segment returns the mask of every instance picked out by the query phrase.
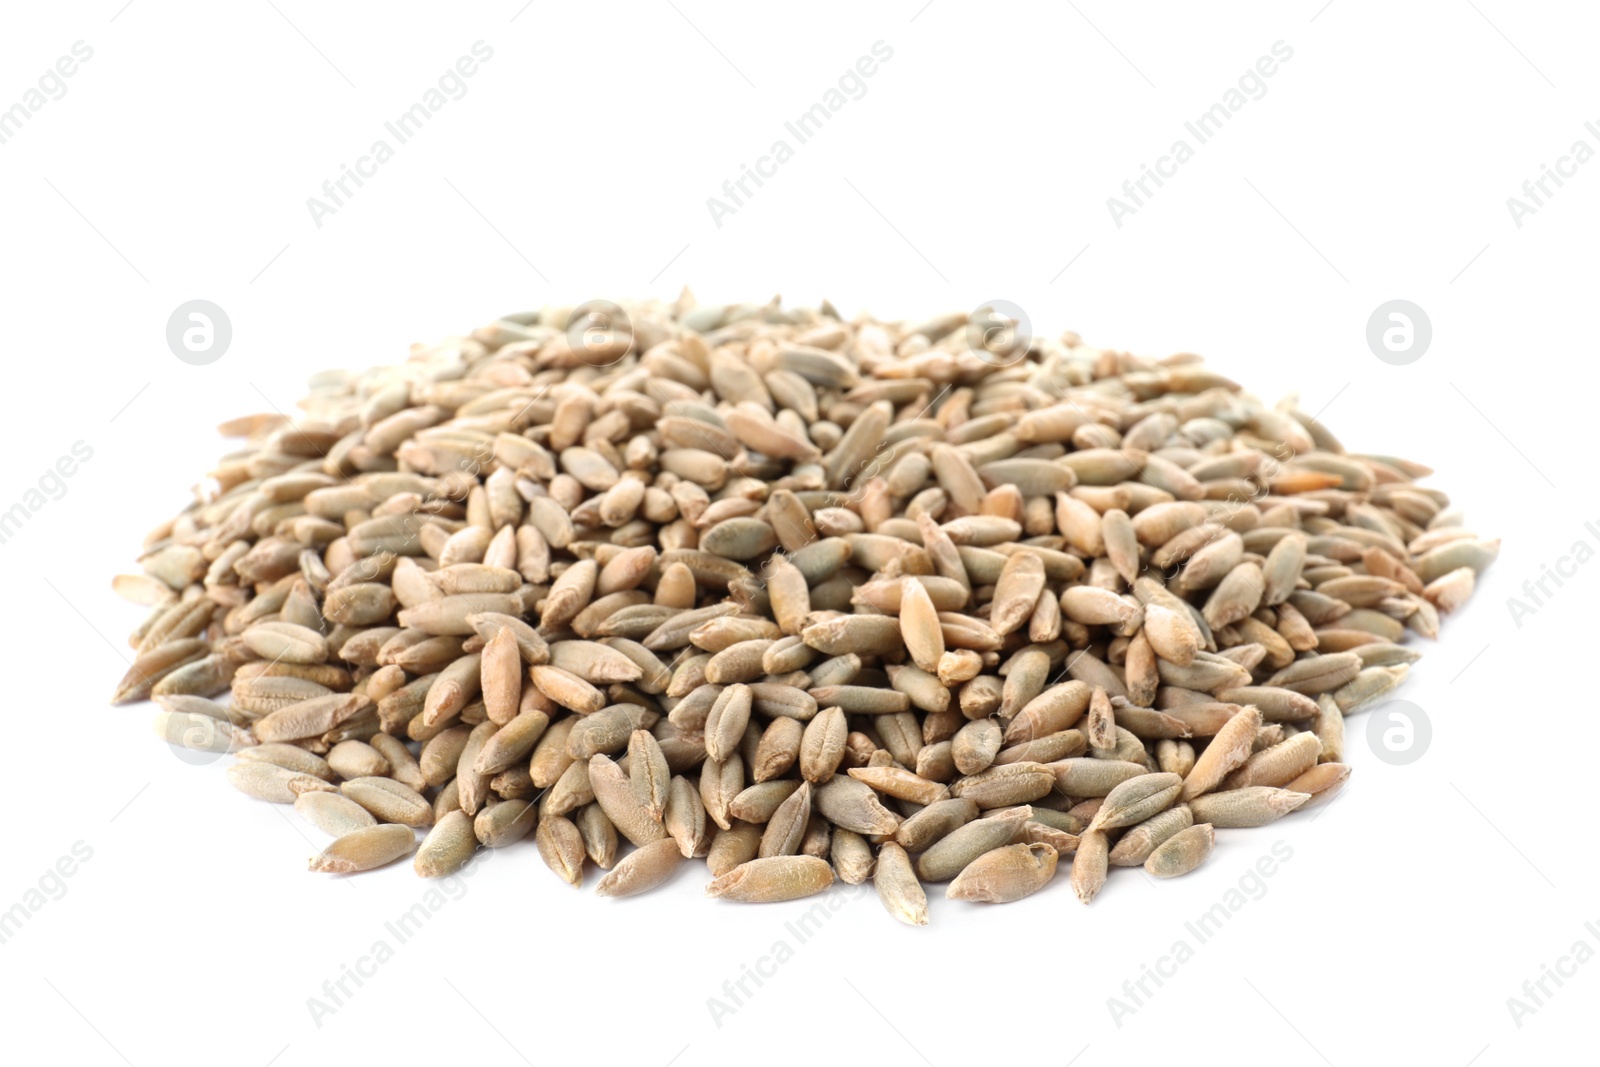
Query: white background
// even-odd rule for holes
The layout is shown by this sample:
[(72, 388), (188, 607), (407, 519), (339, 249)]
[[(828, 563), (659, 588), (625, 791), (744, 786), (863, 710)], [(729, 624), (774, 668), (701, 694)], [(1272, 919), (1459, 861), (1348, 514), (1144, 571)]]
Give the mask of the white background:
[[(1585, 166), (1518, 228), (1505, 202), (1600, 120), (1592, 7), (1504, 2), (1030, 3), (721, 4), (717, 2), (342, 4), (105, 0), (6, 8), (0, 39), (0, 107), (14, 103), (80, 39), (94, 55), (0, 150), (7, 378), (1, 511), (81, 439), (94, 454), (0, 551), (5, 596), (8, 819), (0, 910), (20, 901), (77, 841), (93, 854), (0, 950), (0, 999), (10, 1062), (299, 1064), (404, 1057), (407, 1062), (706, 1064), (722, 1062), (1047, 1063), (1503, 1064), (1589, 1061), (1600, 963), (1586, 964), (1518, 1027), (1506, 1002), (1581, 939), (1600, 951), (1592, 830), (1593, 598), (1598, 566), (1586, 564), (1518, 627), (1506, 601), (1580, 539), (1600, 548), (1593, 468), (1594, 257), (1600, 161)], [(150, 707), (107, 708), (139, 612), (109, 592), (148, 528), (175, 511), (223, 447), (211, 428), (225, 416), (292, 406), (311, 371), (402, 359), (408, 347), (531, 305), (676, 293), (687, 284), (705, 301), (788, 299), (911, 319), (1002, 297), (1026, 308), (1035, 327), (1156, 356), (1189, 349), (1271, 400), (1294, 388), (1352, 447), (1422, 459), (1504, 553), (1402, 690), (1432, 718), (1433, 746), (1410, 767), (1381, 763), (1352, 719), (1350, 788), (1331, 805), (1258, 831), (1227, 831), (1202, 871), (1167, 884), (1121, 869), (1089, 909), (1059, 879), (1036, 898), (1000, 909), (935, 902), (929, 929), (894, 924), (870, 894), (847, 899), (804, 945), (784, 928), (807, 904), (746, 907), (706, 902), (690, 868), (656, 895), (614, 903), (564, 886), (526, 845), (495, 856), (319, 1028), (306, 1007), (430, 889), (405, 866), (344, 882), (303, 872), (320, 834), (175, 758), (150, 732)], [(494, 57), (320, 229), (305, 205), (480, 39)], [(1281, 39), (1293, 58), (1120, 229), (1105, 205)], [(820, 132), (719, 228), (705, 205), (880, 40), (894, 53)], [(1392, 297), (1416, 301), (1432, 317), (1433, 346), (1409, 367), (1380, 363), (1363, 340), (1368, 314)], [(176, 360), (163, 340), (171, 310), (196, 297), (226, 308), (235, 336), (223, 359), (200, 368)], [(1183, 925), (1217, 902), (1281, 839), (1293, 853), (1217, 937), (1200, 946)], [(1196, 952), (1119, 1028), (1106, 1003), (1182, 939)], [(783, 939), (796, 951), (719, 1026), (707, 1004)]]

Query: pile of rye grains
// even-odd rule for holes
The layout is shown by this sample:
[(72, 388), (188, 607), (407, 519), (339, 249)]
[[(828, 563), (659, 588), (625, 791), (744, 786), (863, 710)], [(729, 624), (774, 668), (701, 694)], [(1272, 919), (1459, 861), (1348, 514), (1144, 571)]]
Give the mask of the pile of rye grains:
[(114, 701), (156, 700), (158, 733), (190, 753), (233, 754), (228, 777), (246, 795), (287, 805), (332, 838), (312, 870), (362, 872), (409, 856), (425, 878), (460, 870), (479, 848), (534, 847), (559, 878), (578, 886), (594, 864), (601, 895), (628, 896), (664, 883), (686, 859), (705, 860), (711, 897), (777, 902), (872, 878), (887, 909), (904, 923), (927, 922), (925, 884), (945, 882), (950, 899), (1008, 902), (1038, 891), (1069, 855), (1074, 893), (1088, 903), (1116, 865), (1177, 877), (1204, 862), (1218, 828), (1260, 826), (1332, 794), (1345, 780), (1344, 717), (1391, 695), (1418, 654), (1400, 643), (1408, 630), (1430, 639), (1499, 549), (1465, 530), (1442, 492), (1415, 484), (1428, 468), (1395, 457), (1353, 453), (1291, 401), (1269, 407), (1188, 354), (1158, 360), (995, 328), (992, 313), (899, 324), (771, 305), (697, 306), (687, 293), (677, 303), (521, 313), (413, 352), (405, 365), (317, 377), (298, 421), (258, 414), (221, 427), (246, 444), (217, 464), (192, 505), (146, 538), (141, 573), (117, 578), (117, 591), (154, 609), (130, 639), (138, 654)]

